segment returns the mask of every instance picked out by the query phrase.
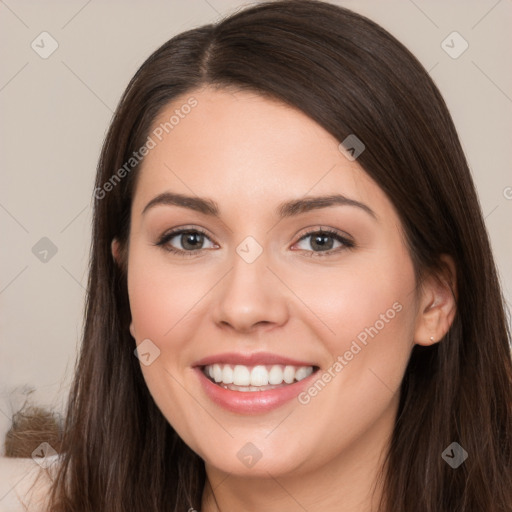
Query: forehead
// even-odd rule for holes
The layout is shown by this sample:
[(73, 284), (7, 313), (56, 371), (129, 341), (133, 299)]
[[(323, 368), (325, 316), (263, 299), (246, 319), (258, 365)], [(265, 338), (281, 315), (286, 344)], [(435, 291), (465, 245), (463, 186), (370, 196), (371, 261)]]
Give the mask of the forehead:
[(357, 162), (348, 160), (339, 150), (339, 141), (313, 120), (299, 110), (280, 102), (246, 91), (220, 90), (207, 87), (192, 91), (177, 98), (163, 109), (153, 123), (150, 134), (154, 144), (142, 163), (134, 201), (134, 210), (142, 211), (144, 205), (156, 195), (168, 191), (214, 198), (220, 204), (238, 203), (253, 212), (272, 207), (283, 200), (311, 195), (341, 193), (359, 201), (372, 203), (386, 201), (383, 193)]

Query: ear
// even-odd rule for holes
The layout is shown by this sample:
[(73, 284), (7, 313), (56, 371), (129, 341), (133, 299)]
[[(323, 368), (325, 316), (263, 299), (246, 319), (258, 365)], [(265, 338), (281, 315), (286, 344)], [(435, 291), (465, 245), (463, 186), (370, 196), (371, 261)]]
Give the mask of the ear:
[[(119, 239), (114, 238), (112, 241), (111, 246), (111, 252), (114, 259), (119, 266), (122, 267), (123, 261), (122, 263), (122, 258), (120, 244), (118, 240)], [(130, 324), (129, 329), (130, 333), (134, 339), (136, 338), (135, 333), (135, 331), (133, 325), (133, 321), (131, 321)]]
[(414, 342), (419, 345), (428, 346), (438, 342), (445, 336), (452, 324), (456, 311), (456, 269), (452, 258), (447, 255), (441, 255), (442, 270), (438, 272), (429, 274), (422, 282), (415, 331)]
[(119, 265), (121, 264), (120, 255), (120, 246), (119, 241), (115, 237), (112, 241), (111, 245), (111, 249), (112, 255), (117, 264)]

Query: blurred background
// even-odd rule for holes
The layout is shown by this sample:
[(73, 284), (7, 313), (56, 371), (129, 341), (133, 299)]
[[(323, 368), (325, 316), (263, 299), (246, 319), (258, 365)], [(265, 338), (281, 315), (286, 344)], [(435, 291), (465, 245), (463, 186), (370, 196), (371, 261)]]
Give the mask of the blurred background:
[[(120, 95), (142, 62), (161, 44), (179, 32), (217, 20), (252, 2), (232, 0), (116, 1), (80, 0), (52, 1), (0, 0), (0, 141), (1, 159), (0, 198), (1, 259), (0, 274), (0, 449), (15, 412), (28, 403), (63, 412), (80, 342), (90, 242), (93, 183), (101, 144)], [(510, 149), (512, 145), (512, 78), (510, 32), (512, 25), (512, 0), (385, 0), (331, 1), (365, 15), (392, 33), (419, 58), (442, 92), (453, 117), (474, 176), (508, 304), (512, 293), (512, 174), (510, 170)]]

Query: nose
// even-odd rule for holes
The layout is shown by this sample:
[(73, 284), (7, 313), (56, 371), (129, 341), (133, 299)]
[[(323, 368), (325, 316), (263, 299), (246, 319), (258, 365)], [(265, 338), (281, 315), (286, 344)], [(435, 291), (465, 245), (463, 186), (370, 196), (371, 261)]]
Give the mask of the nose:
[(257, 330), (269, 330), (276, 327), (282, 327), (287, 321), (289, 316), (288, 305), (290, 298), (287, 294), (288, 290), (268, 267), (268, 261), (265, 251), (251, 264), (246, 261), (235, 252), (231, 269), (218, 285), (217, 295), (215, 297), (214, 320), (217, 325), (224, 329), (230, 329), (242, 333), (251, 333)]

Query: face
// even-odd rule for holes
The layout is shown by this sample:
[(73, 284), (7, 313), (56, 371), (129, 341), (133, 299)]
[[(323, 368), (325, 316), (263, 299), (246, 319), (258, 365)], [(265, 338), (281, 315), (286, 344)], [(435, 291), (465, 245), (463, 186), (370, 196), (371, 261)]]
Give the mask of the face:
[[(398, 404), (398, 392), (413, 344), (418, 311), (414, 270), (394, 207), (376, 183), (339, 149), (339, 141), (300, 111), (252, 93), (204, 88), (179, 97), (153, 123), (151, 148), (142, 165), (132, 205), (128, 260), (128, 286), (132, 318), (131, 331), (140, 349), (143, 376), (160, 410), (184, 441), (213, 468), (233, 474), (274, 475), (299, 474), (349, 459), (354, 452), (371, 454), (391, 432)], [(161, 128), (174, 115), (171, 128)], [(317, 199), (334, 195), (339, 200)]]

